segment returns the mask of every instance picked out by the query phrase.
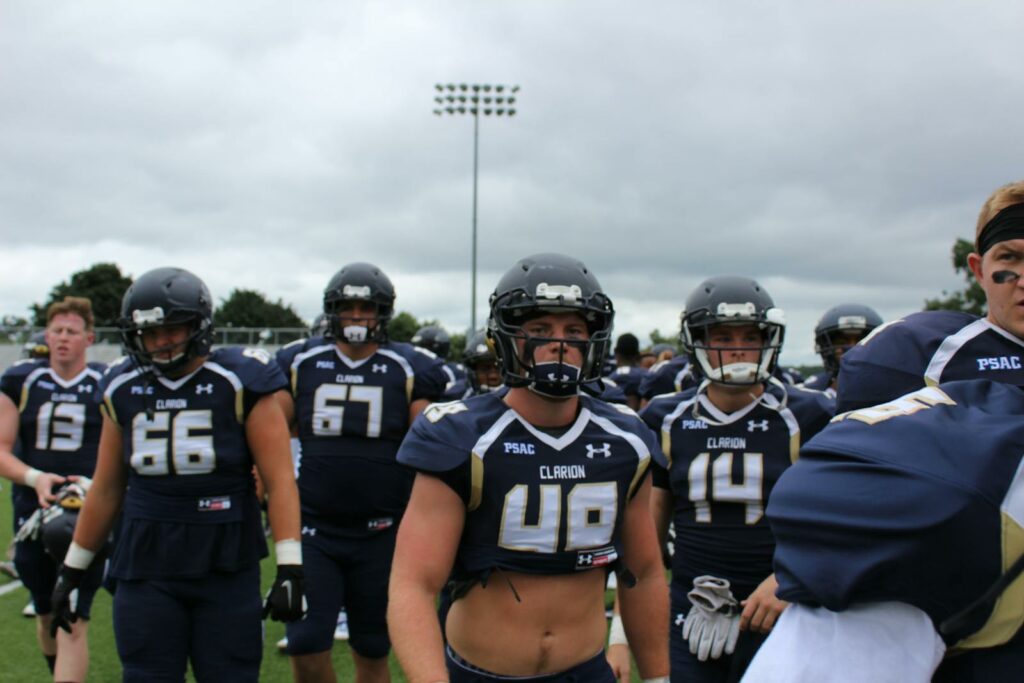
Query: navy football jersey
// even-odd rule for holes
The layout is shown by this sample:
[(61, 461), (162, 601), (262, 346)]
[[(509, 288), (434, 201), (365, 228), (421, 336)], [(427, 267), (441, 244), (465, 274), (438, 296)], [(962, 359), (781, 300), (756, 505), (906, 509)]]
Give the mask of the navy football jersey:
[(774, 380), (760, 399), (729, 415), (714, 406), (700, 387), (675, 395), (656, 397), (640, 415), (659, 438), (669, 466), (663, 469), (654, 468), (654, 485), (670, 490), (673, 500), (672, 518), (675, 531), (675, 551), (673, 555), (673, 581), (688, 588), (695, 576), (710, 575), (729, 580), (737, 597), (743, 599), (772, 572), (773, 536), (764, 515), (765, 507), (777, 479), (797, 459), (800, 445), (826, 425), (834, 412), (831, 400), (821, 393), (783, 386)]
[(405, 343), (391, 342), (381, 345), (371, 356), (355, 362), (345, 356), (334, 342), (317, 337), (287, 346), (278, 352), (278, 363), (290, 379), (302, 456), (298, 481), (304, 521), (311, 525), (332, 527), (336, 533), (355, 537), (391, 527), (405, 509), (411, 489), (412, 473), (395, 462), (397, 450), (409, 427), (409, 405), (417, 399), (438, 400), (449, 381), (442, 362), (432, 353)]
[(622, 366), (617, 368), (607, 376), (618, 385), (626, 396), (641, 397), (641, 384), (644, 378), (649, 374), (648, 370), (635, 366)]
[[(1024, 551), (1024, 390), (987, 379), (946, 383), (907, 394), (893, 402), (840, 415), (804, 447), (800, 461), (783, 475), (776, 486), (767, 511), (777, 542), (775, 562), (780, 598), (840, 610), (856, 602), (899, 601), (914, 605), (931, 616), (937, 627), (979, 598)], [(945, 640), (954, 650), (990, 648), (1010, 641), (1024, 622), (1024, 579), (1022, 575), (1003, 593), (1001, 599)], [(983, 680), (1016, 680), (1020, 674), (1018, 658), (1016, 674), (1008, 678), (994, 676)]]
[(640, 397), (644, 400), (651, 400), (654, 396), (676, 392), (683, 391), (699, 384), (700, 380), (693, 366), (686, 355), (680, 355), (658, 363), (651, 367), (641, 379), (638, 390)]
[[(42, 471), (65, 475), (84, 475), (91, 478), (95, 470), (100, 429), (102, 421), (97, 400), (104, 365), (90, 362), (78, 376), (66, 381), (50, 368), (48, 359), (22, 361), (11, 366), (0, 379), (0, 388), (18, 408), (19, 422), (20, 459), (28, 465)], [(31, 487), (16, 485), (14, 491), (15, 516), (23, 521), (38, 508), (37, 496)]]
[(270, 355), (259, 349), (224, 348), (213, 351), (202, 366), (188, 375), (174, 380), (138, 368), (128, 359), (112, 367), (102, 379), (103, 411), (121, 427), (124, 460), (128, 475), (122, 521), (110, 571), (115, 578), (138, 579), (202, 577), (213, 572), (234, 572), (248, 567), (267, 554), (252, 473), (253, 461), (245, 435), (245, 422), (251, 409), (261, 397), (287, 388), (287, 381)]
[(928, 311), (915, 313), (880, 326), (842, 357), (838, 380), (837, 411), (842, 412), (886, 402), (925, 386), (934, 386), (942, 382), (979, 378), (1019, 385), (1024, 384), (1024, 341), (984, 319), (964, 313), (947, 311)]
[(497, 567), (525, 573), (560, 574), (611, 566), (621, 554), (620, 531), (626, 505), (637, 490), (653, 460), (664, 462), (656, 441), (631, 410), (581, 394), (578, 418), (567, 429), (552, 433), (529, 424), (502, 400), (505, 390), (460, 401), (433, 405), (418, 417), (398, 453), (398, 461), (422, 472), (438, 475), (456, 491), (466, 503), (466, 519), (453, 573), (456, 578), (472, 578)]

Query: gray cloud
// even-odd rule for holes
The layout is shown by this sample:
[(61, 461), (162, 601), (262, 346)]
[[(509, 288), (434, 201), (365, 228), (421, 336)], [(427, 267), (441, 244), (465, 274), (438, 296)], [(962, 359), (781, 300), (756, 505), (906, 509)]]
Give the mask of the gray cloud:
[(1019, 144), (1012, 132), (1023, 95), (1015, 88), (1022, 7), (1007, 0), (979, 6), (953, 2), (860, 3), (841, 7), (818, 3), (646, 3), (626, 9), (614, 2), (472, 3), (450, 1), (421, 6), (371, 2), (312, 2), (293, 8), (270, 2), (171, 3), (7, 3), (0, 27), (0, 221), (5, 235), (3, 312), (19, 312), (60, 280), (98, 260), (115, 260), (133, 274), (171, 261), (194, 268), (224, 297), (232, 286), (254, 287), (291, 302), (312, 318), (323, 282), (344, 262), (377, 261), (399, 283), (400, 307), (458, 330), (467, 325), (472, 119), (431, 115), (434, 82), (500, 82), (521, 84), (519, 115), (511, 119), (483, 118), (480, 123), (480, 313), (496, 277), (520, 255), (545, 250), (568, 251), (589, 263), (619, 303), (619, 330), (668, 332), (688, 291), (707, 275), (739, 272), (760, 278), (791, 316), (787, 362), (812, 361), (810, 331), (819, 312), (840, 301), (863, 301), (892, 317), (920, 307), (923, 299), (960, 286), (948, 260), (954, 238), (971, 236), (977, 211), (988, 192), (1019, 175)]

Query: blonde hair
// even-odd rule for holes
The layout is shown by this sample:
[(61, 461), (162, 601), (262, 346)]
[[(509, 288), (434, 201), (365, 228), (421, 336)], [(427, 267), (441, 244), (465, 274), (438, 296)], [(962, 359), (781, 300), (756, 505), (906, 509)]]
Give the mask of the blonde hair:
[(984, 227), (994, 216), (1007, 207), (1024, 203), (1024, 181), (1017, 181), (1004, 185), (993, 192), (985, 202), (978, 217), (976, 228), (975, 243), (976, 249), (978, 240)]
[(94, 318), (90, 299), (83, 297), (65, 296), (62, 302), (53, 302), (47, 309), (47, 325), (51, 322), (55, 316), (63, 314), (75, 314), (82, 318), (85, 324), (85, 330), (93, 330)]

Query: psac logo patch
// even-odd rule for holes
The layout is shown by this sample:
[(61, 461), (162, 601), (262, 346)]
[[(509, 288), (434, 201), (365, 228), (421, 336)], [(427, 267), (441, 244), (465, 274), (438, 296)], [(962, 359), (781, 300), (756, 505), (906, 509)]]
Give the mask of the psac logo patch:
[(504, 454), (529, 455), (535, 455), (535, 444), (518, 442), (503, 442)]
[(993, 357), (976, 358), (979, 371), (1000, 370), (1018, 370), (1022, 369), (1021, 357), (1016, 356)]

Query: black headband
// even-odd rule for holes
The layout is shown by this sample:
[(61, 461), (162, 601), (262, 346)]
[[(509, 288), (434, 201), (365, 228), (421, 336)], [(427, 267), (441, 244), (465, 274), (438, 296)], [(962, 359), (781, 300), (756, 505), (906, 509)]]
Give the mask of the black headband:
[(977, 252), (982, 255), (997, 243), (1012, 239), (1024, 238), (1024, 203), (1018, 203), (1005, 208), (998, 212), (982, 229), (977, 239)]

